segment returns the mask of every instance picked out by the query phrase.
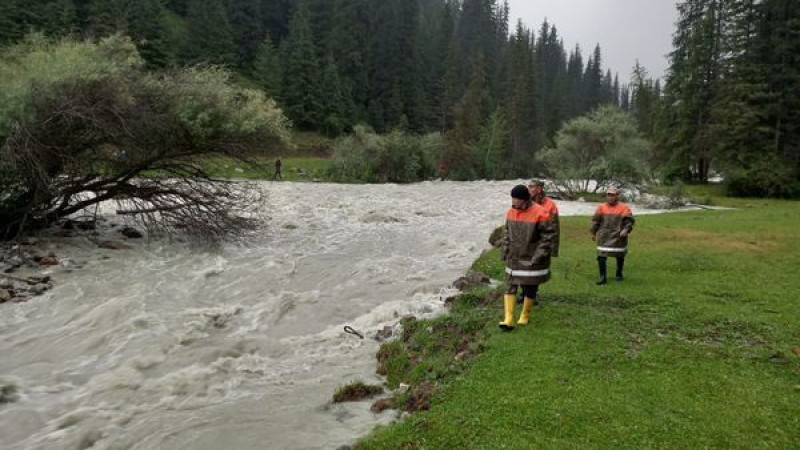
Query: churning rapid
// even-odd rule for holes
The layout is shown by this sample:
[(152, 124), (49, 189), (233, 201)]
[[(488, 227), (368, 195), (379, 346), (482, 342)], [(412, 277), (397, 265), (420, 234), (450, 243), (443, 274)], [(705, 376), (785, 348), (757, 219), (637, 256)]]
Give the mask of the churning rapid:
[[(267, 183), (269, 226), (245, 244), (214, 251), (193, 249), (182, 243), (140, 244), (129, 250), (102, 250), (83, 237), (57, 241), (45, 239), (40, 245), (85, 266), (79, 270), (53, 269), (55, 289), (26, 303), (0, 305), (0, 383), (15, 394), (9, 403), (0, 403), (0, 433), (3, 449), (329, 449), (352, 442), (378, 423), (391, 421), (396, 413), (371, 414), (368, 403), (329, 404), (336, 387), (351, 381), (382, 382), (375, 374), (376, 331), (405, 315), (428, 316), (440, 313), (450, 285), (488, 245), (487, 238), (494, 227), (502, 223), (513, 182), (428, 182), (408, 185), (351, 185), (300, 183)], [(563, 214), (592, 214), (595, 204), (558, 202)], [(364, 341), (341, 331), (346, 324), (366, 333)]]

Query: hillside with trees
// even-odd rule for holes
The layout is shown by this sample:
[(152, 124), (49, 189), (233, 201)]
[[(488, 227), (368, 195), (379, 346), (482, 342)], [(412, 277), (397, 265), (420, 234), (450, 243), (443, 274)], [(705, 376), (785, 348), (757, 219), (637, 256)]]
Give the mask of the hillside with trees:
[(723, 174), (733, 191), (741, 194), (796, 195), (800, 170), (800, 35), (800, 3), (790, 0), (681, 0), (666, 79), (653, 79), (639, 63), (621, 76), (606, 69), (600, 44), (592, 49), (566, 48), (556, 25), (546, 21), (535, 29), (521, 22), (510, 25), (508, 3), (499, 0), (9, 0), (0, 5), (0, 43), (17, 43), (33, 30), (52, 36), (95, 38), (119, 32), (130, 36), (151, 71), (192, 64), (221, 64), (236, 73), (238, 82), (260, 88), (277, 101), (296, 129), (337, 136), (351, 133), (356, 125), (365, 125), (380, 134), (396, 131), (412, 134), (440, 133), (445, 139), (434, 158), (452, 179), (503, 178), (552, 174), (552, 169), (534, 161), (556, 143), (556, 135), (565, 123), (609, 103), (632, 115), (641, 134), (653, 144), (645, 158), (651, 172), (664, 181), (706, 182), (716, 174)]
[(678, 5), (679, 16), (670, 66), (663, 94), (659, 99), (662, 104), (649, 136), (658, 144), (658, 162), (664, 165), (671, 176), (691, 181), (706, 182), (713, 171), (722, 171), (735, 194), (776, 195), (797, 194), (800, 171), (800, 33), (800, 3), (792, 0), (685, 0)]
[[(448, 135), (442, 161), (456, 178), (528, 176), (534, 152), (550, 143), (565, 120), (581, 115), (608, 101), (620, 105), (619, 80), (602, 67), (602, 51), (598, 45), (588, 56), (579, 48), (565, 49), (556, 25), (544, 22), (537, 32), (519, 22), (509, 31), (509, 6), (498, 0), (228, 0), (81, 0), (35, 1), (11, 0), (0, 12), (0, 23), (13, 24), (0, 30), (0, 42), (17, 42), (33, 29), (51, 36), (77, 35), (84, 38), (119, 33), (130, 35), (151, 70), (178, 65), (205, 63), (225, 65), (276, 99), (297, 129), (315, 131), (334, 136), (350, 132), (356, 124), (365, 124), (380, 133), (398, 129), (416, 134), (438, 132)], [(491, 169), (476, 166), (469, 156), (470, 148), (479, 142), (481, 128), (503, 124), (503, 153), (495, 155), (505, 163)]]

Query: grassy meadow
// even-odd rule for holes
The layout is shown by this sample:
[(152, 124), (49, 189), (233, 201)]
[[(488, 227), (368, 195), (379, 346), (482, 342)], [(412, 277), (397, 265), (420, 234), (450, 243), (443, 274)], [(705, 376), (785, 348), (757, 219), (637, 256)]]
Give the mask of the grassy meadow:
[[(327, 171), (331, 164), (331, 158), (333, 151), (334, 140), (318, 133), (294, 131), (292, 135), (292, 149), (281, 155), (282, 167), (282, 176), (285, 181), (325, 181)], [(230, 158), (222, 157), (208, 157), (199, 162), (205, 170), (214, 177), (240, 179), (272, 180), (275, 170), (274, 164), (277, 156), (254, 157), (250, 164)]]
[[(450, 315), (431, 321), (412, 321), (401, 339), (385, 345), (379, 353), (380, 367), (392, 389), (402, 382), (412, 384), (410, 392), (396, 397), (396, 407), (422, 410), (389, 427), (380, 427), (358, 444), (359, 449), (717, 448), (800, 448), (800, 202), (715, 198), (715, 204), (739, 207), (735, 210), (709, 210), (638, 217), (626, 266), (626, 281), (596, 287), (596, 259), (587, 216), (562, 218), (561, 257), (553, 260), (553, 279), (542, 287), (530, 324), (508, 333), (496, 329), (502, 314), (498, 291), (485, 288), (463, 294), (454, 301)], [(483, 255), (473, 266), (497, 279), (503, 279), (503, 266), (496, 249)], [(615, 262), (609, 259), (609, 272), (613, 274)]]
[[(222, 178), (272, 180), (275, 172), (275, 157), (257, 159), (254, 164), (245, 164), (231, 158), (216, 157), (205, 159), (202, 163), (203, 167), (213, 176)], [(302, 157), (291, 157), (281, 158), (282, 164), (282, 176), (284, 181), (324, 181), (326, 171), (330, 164), (330, 159), (321, 157), (304, 156)]]

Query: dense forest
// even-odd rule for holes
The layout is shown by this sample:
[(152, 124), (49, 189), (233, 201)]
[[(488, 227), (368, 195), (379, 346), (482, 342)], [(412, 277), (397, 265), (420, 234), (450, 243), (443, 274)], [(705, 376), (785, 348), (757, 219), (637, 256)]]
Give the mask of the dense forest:
[[(529, 176), (537, 153), (556, 144), (558, 131), (570, 120), (610, 103), (629, 113), (650, 145), (645, 158), (660, 179), (704, 182), (720, 172), (744, 193), (784, 195), (796, 191), (800, 164), (800, 2), (789, 0), (684, 0), (677, 5), (679, 11), (668, 73), (663, 81), (652, 77), (638, 63), (621, 77), (604, 68), (600, 44), (585, 54), (581, 48), (566, 48), (555, 24), (545, 22), (533, 30), (523, 23), (509, 24), (509, 4), (496, 0), (5, 0), (0, 7), (0, 42), (16, 43), (33, 30), (56, 36), (96, 37), (120, 32), (131, 36), (151, 70), (179, 65), (212, 63), (231, 68), (241, 83), (261, 88), (279, 104), (297, 129), (315, 131), (334, 136), (351, 132), (357, 124), (366, 124), (377, 132), (440, 133), (446, 137), (438, 159), (464, 176)], [(497, 147), (504, 163), (491, 171), (475, 169), (473, 150), (483, 142), (489, 149)]]
[[(336, 136), (363, 122), (379, 132), (402, 129), (417, 133), (453, 131), (455, 141), (464, 145), (475, 139), (483, 123), (495, 110), (500, 110), (508, 124), (510, 156), (519, 161), (530, 160), (533, 152), (549, 143), (565, 120), (582, 114), (606, 102), (618, 103), (626, 93), (617, 78), (604, 68), (600, 46), (585, 57), (580, 48), (566, 49), (555, 25), (544, 22), (537, 32), (520, 23), (509, 31), (508, 5), (493, 0), (160, 0), (12, 0), (0, 14), (0, 40), (17, 41), (33, 29), (52, 35), (98, 36), (118, 32), (129, 34), (152, 69), (178, 64), (211, 63), (232, 67), (244, 80), (257, 84), (278, 101), (297, 129), (318, 131)], [(458, 165), (458, 144), (449, 152), (452, 165)]]
[(678, 4), (679, 19), (674, 37), (669, 70), (664, 90), (652, 119), (640, 117), (640, 125), (656, 144), (657, 162), (670, 168), (673, 175), (689, 180), (706, 182), (712, 170), (722, 171), (734, 194), (780, 195), (800, 193), (797, 180), (800, 173), (800, 31), (800, 2), (793, 0), (687, 0)]

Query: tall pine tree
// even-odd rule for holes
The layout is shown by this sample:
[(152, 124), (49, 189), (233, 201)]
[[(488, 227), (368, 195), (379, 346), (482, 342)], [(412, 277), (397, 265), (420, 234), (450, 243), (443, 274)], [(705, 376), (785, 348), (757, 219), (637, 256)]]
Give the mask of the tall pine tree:
[(331, 38), (328, 43), (328, 52), (333, 55), (339, 69), (343, 93), (352, 105), (347, 115), (356, 122), (365, 120), (369, 94), (368, 73), (368, 66), (371, 55), (369, 49), (371, 10), (370, 0), (335, 0), (334, 16), (332, 20)]
[(655, 83), (648, 75), (647, 69), (640, 65), (637, 59), (631, 75), (630, 86), (630, 102), (629, 109), (636, 120), (640, 131), (643, 135), (649, 138), (653, 138), (655, 132), (654, 127), (659, 105), (659, 96), (655, 88)]
[(251, 69), (251, 76), (268, 95), (275, 98), (280, 97), (281, 87), (281, 65), (278, 53), (273, 44), (268, 34), (260, 45), (253, 62)]
[(284, 64), (282, 83), (281, 100), (288, 117), (301, 129), (319, 129), (324, 118), (321, 87), (321, 69), (311, 29), (310, 15), (305, 1), (299, 1), (290, 21), (288, 37), (282, 44), (281, 54)]
[(587, 109), (583, 88), (584, 84), (583, 59), (580, 47), (576, 45), (575, 49), (570, 53), (567, 65), (566, 83), (567, 83), (567, 96), (566, 98), (567, 110), (566, 118), (572, 118), (577, 117), (583, 114)]
[(174, 49), (170, 47), (167, 37), (167, 31), (164, 17), (165, 9), (161, 0), (90, 0), (86, 9), (89, 31), (92, 35), (101, 36), (116, 33), (122, 33), (130, 36), (145, 59), (151, 66), (160, 67), (166, 66), (174, 56)]
[(474, 59), (472, 76), (466, 92), (454, 109), (455, 127), (449, 132), (442, 163), (446, 167), (449, 176), (456, 179), (472, 179), (478, 174), (478, 161), (474, 160), (471, 148), (474, 142), (478, 139), (485, 112), (488, 105), (488, 89), (486, 77), (486, 67), (483, 57), (480, 55)]
[(535, 47), (535, 57), (536, 75), (538, 84), (539, 114), (543, 126), (542, 131), (544, 137), (551, 141), (566, 118), (568, 108), (567, 95), (568, 84), (566, 75), (567, 65), (565, 52), (555, 26), (543, 21)]
[(796, 91), (800, 86), (800, 72), (796, 53), (800, 48), (800, 41), (796, 33), (788, 32), (794, 18), (795, 24), (800, 24), (800, 9), (786, 2), (771, 2), (757, 3), (752, 0), (737, 0), (729, 3), (725, 22), (724, 57), (720, 62), (721, 79), (716, 90), (710, 110), (711, 118), (705, 132), (719, 166), (726, 174), (729, 184), (736, 194), (779, 195), (792, 191), (792, 179), (797, 179), (799, 173), (797, 124), (799, 103)]
[(665, 124), (666, 128), (662, 134), (664, 141), (658, 147), (670, 151), (672, 171), (690, 180), (707, 181), (713, 155), (707, 132), (711, 114), (711, 103), (719, 78), (720, 61), (723, 55), (723, 35), (724, 13), (722, 0), (687, 0), (678, 5), (679, 19), (673, 41), (674, 50), (670, 55), (671, 64), (668, 72), (665, 93), (667, 104), (674, 105)]
[(349, 103), (345, 96), (338, 68), (332, 55), (330, 53), (326, 59), (321, 78), (321, 91), (323, 94), (321, 100), (321, 113), (322, 125), (324, 133), (330, 136), (337, 136), (343, 132), (352, 124), (351, 119), (348, 114), (352, 109), (347, 107)]
[(530, 32), (520, 20), (517, 26), (516, 32), (511, 38), (509, 55), (510, 63), (508, 96), (505, 100), (510, 129), (510, 151), (508, 158), (511, 164), (520, 171), (514, 175), (522, 176), (532, 164), (535, 151), (542, 146), (545, 136), (545, 131), (541, 118), (542, 113), (539, 88), (534, 60), (533, 38)]
[(259, 50), (267, 31), (265, 25), (264, 1), (258, 0), (227, 0), (227, 13), (237, 51), (237, 61), (241, 66), (246, 67), (251, 64)]
[(0, 4), (0, 43), (17, 41), (31, 31), (41, 32), (49, 36), (65, 36), (78, 29), (76, 5), (72, 0), (3, 0)]
[(583, 86), (587, 110), (593, 110), (603, 102), (603, 97), (602, 88), (603, 82), (602, 61), (601, 50), (599, 44), (595, 48), (593, 56), (589, 58), (583, 78)]
[(188, 37), (183, 55), (186, 60), (193, 63), (205, 62), (217, 64), (234, 65), (237, 61), (237, 52), (230, 23), (227, 15), (227, 11), (222, 0), (189, 0), (187, 17)]

